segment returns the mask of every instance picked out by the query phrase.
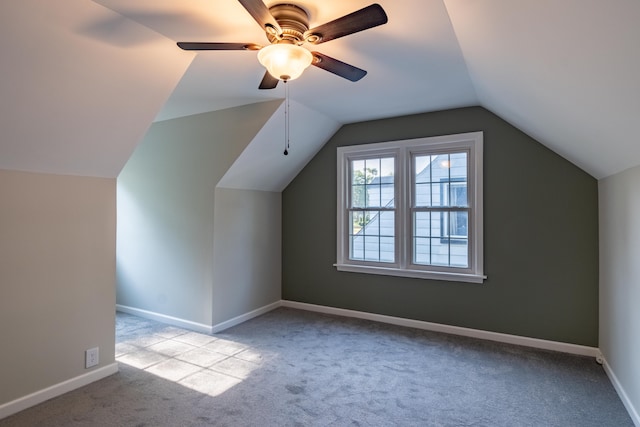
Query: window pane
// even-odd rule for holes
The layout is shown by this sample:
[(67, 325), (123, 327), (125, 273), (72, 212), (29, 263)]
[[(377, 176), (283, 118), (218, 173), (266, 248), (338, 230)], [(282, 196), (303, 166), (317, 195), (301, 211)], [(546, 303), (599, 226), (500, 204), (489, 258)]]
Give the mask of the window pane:
[(367, 224), (368, 218), (366, 217), (364, 212), (360, 211), (356, 211), (354, 212), (350, 212), (350, 235), (360, 234), (363, 227)]
[(464, 268), (468, 267), (468, 239), (456, 239), (455, 243), (450, 244), (450, 265), (454, 267), (459, 267)]
[(431, 248), (432, 254), (431, 265), (438, 265), (445, 266), (449, 265), (449, 244), (441, 239), (431, 239)]
[(430, 265), (430, 239), (417, 237), (418, 238), (414, 238), (414, 246), (413, 248), (414, 258), (413, 262), (416, 264)]
[(413, 230), (414, 234), (413, 245), (413, 262), (416, 264), (430, 264), (431, 256), (431, 247), (430, 238), (431, 232), (431, 212), (415, 212), (414, 215)]
[(445, 181), (440, 182), (440, 192), (441, 206), (454, 207), (463, 207), (468, 206), (467, 187), (467, 181)]
[(426, 207), (431, 206), (431, 201), (432, 197), (431, 190), (432, 187), (430, 183), (422, 184), (415, 184), (415, 200), (414, 205), (417, 207)]
[(443, 206), (443, 192), (447, 191), (442, 186), (441, 181), (437, 181), (439, 182), (434, 182), (430, 184), (431, 200), (428, 206), (437, 207)]
[(351, 184), (364, 184), (364, 160), (355, 160), (351, 162)]
[(466, 151), (461, 153), (453, 153), (449, 155), (450, 165), (450, 179), (453, 180), (467, 181), (467, 155)]
[(379, 236), (372, 236), (364, 235), (364, 259), (368, 261), (379, 261)]
[(393, 237), (380, 237), (380, 261), (385, 262), (395, 262), (395, 245)]
[(350, 238), (350, 259), (357, 260), (364, 260), (364, 237), (360, 235), (352, 235)]
[(430, 236), (437, 238), (442, 238), (442, 234), (443, 230), (442, 231), (443, 224), (446, 219), (445, 213), (439, 211), (437, 212), (432, 212), (430, 224)]
[(468, 233), (468, 211), (456, 211), (454, 212), (449, 212), (449, 223), (447, 228), (448, 232), (448, 236), (456, 239), (461, 238), (467, 239)]
[(379, 230), (380, 232), (380, 236), (384, 236), (393, 237), (395, 234), (395, 213), (391, 211), (385, 211), (380, 213), (379, 217), (380, 225)]
[[(384, 177), (382, 177), (383, 182), (381, 185), (381, 207), (390, 208), (395, 207), (394, 198), (394, 192), (395, 188), (393, 182), (387, 183)], [(391, 176), (391, 181), (393, 178)]]
[(365, 207), (366, 200), (365, 193), (366, 195), (365, 178), (365, 164), (364, 160), (355, 160), (351, 162), (350, 196), (351, 207)]
[(395, 159), (392, 157), (387, 157), (385, 158), (381, 158), (380, 161), (380, 176), (383, 177), (393, 177), (395, 174)]
[(449, 154), (443, 154), (437, 156), (431, 165), (432, 170), (431, 174), (432, 178), (432, 181), (437, 182), (441, 181), (443, 179), (447, 179), (449, 178), (451, 162)]
[(431, 212), (416, 212), (414, 215), (414, 236), (419, 237), (428, 237), (431, 235), (430, 224), (430, 218)]
[(414, 157), (414, 165), (415, 183), (427, 183), (431, 182), (431, 175), (430, 164), (434, 156), (425, 155), (419, 155)]
[(367, 185), (367, 202), (366, 207), (381, 207), (381, 200), (380, 185), (372, 184), (374, 185)]
[(362, 231), (364, 235), (372, 235), (379, 236), (379, 215), (378, 211), (364, 211), (364, 217), (365, 225)]
[(379, 176), (380, 168), (380, 158), (370, 159), (365, 160), (365, 178), (367, 183), (371, 183), (375, 178)]
[(463, 181), (457, 181), (449, 183), (449, 206), (468, 206), (467, 189), (467, 183)]
[(366, 200), (365, 193), (366, 189), (365, 185), (355, 184), (351, 186), (351, 207), (362, 208), (366, 207)]

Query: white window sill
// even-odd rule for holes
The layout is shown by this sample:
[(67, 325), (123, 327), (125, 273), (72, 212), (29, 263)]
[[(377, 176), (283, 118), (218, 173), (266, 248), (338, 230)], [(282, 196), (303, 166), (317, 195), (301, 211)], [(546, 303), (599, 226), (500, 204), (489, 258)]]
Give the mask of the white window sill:
[(403, 269), (384, 267), (379, 267), (350, 264), (334, 264), (338, 271), (354, 272), (359, 273), (393, 276), (426, 279), (441, 280), (474, 283), (481, 283), (488, 277), (483, 275), (443, 272)]

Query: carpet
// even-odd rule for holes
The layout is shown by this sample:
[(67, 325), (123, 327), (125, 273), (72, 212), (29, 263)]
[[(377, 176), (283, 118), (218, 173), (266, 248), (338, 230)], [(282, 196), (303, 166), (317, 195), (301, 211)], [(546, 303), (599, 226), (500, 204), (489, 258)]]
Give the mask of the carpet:
[(520, 426), (633, 427), (633, 423), (602, 368), (592, 358), (407, 328), (363, 320), (321, 314), (286, 308), (280, 308), (220, 333), (212, 335), (201, 334), (118, 312), (116, 356), (121, 370), (114, 375), (31, 408), (0, 421), (0, 426), (400, 426)]

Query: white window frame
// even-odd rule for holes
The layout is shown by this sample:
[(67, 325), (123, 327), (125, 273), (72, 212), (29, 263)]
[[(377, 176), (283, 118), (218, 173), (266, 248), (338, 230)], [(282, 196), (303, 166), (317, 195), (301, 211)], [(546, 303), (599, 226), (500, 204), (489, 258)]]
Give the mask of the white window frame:
[[(482, 283), (486, 277), (483, 272), (483, 132), (472, 132), (460, 134), (338, 147), (337, 154), (337, 260), (334, 266), (340, 271), (429, 279), (476, 283)], [(462, 149), (468, 153), (467, 189), (469, 201), (469, 268), (412, 264), (412, 222), (411, 215), (413, 179), (412, 160), (414, 155), (435, 154)], [(384, 263), (349, 259), (349, 222), (348, 217), (350, 160), (381, 156), (395, 156), (395, 205), (396, 209), (395, 238), (395, 263)]]

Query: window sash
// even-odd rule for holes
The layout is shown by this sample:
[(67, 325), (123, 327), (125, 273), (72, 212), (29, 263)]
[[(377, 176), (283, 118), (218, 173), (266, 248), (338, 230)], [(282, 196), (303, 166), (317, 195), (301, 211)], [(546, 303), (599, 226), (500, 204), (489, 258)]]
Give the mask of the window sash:
[[(465, 270), (470, 268), (472, 241), (469, 231), (469, 219), (472, 213), (470, 208), (460, 208), (456, 207), (446, 208), (411, 208), (411, 238), (412, 242), (410, 256), (411, 264), (413, 268), (435, 267)], [(452, 235), (447, 229), (449, 225), (446, 220), (451, 214), (463, 213), (467, 214), (467, 233), (463, 235)], [(420, 221), (428, 223), (428, 231), (420, 233), (417, 216), (421, 214), (429, 214), (429, 219), (424, 219)], [(417, 247), (419, 241), (428, 242), (429, 252), (418, 251)], [(449, 262), (437, 261), (446, 255)], [(446, 251), (439, 255), (437, 250)], [(429, 257), (428, 261), (424, 260), (425, 255)], [(433, 220), (434, 215), (438, 220)], [(434, 221), (436, 224), (434, 229)]]
[[(396, 177), (398, 162), (397, 154), (395, 150), (386, 151), (356, 156), (351, 156), (346, 159), (347, 195), (345, 215), (348, 226), (347, 233), (343, 236), (348, 262), (366, 265), (374, 265), (398, 267), (398, 215), (397, 202), (399, 189)], [(369, 218), (359, 231), (364, 232), (358, 235), (353, 232), (353, 214), (361, 213), (366, 217), (369, 212)], [(379, 229), (384, 213), (393, 215), (393, 232), (385, 234)], [(390, 169), (393, 177), (391, 185), (392, 191), (392, 196), (389, 201), (383, 203), (382, 189), (389, 190), (389, 183), (383, 183), (384, 173), (388, 173)], [(366, 234), (367, 228), (374, 226), (378, 220), (378, 233)], [(360, 194), (356, 202), (354, 187), (359, 188), (360, 184), (365, 194)], [(378, 190), (379, 197), (371, 198), (368, 189)], [(355, 176), (358, 176), (358, 182), (354, 183)], [(379, 183), (374, 183), (375, 178), (379, 178)], [(373, 174), (372, 169), (379, 169)], [(377, 251), (377, 256), (370, 255)], [(374, 248), (377, 242), (378, 248)], [(358, 168), (353, 167), (357, 164)]]
[[(396, 263), (396, 257), (395, 249), (397, 245), (396, 233), (395, 232), (397, 221), (395, 213), (395, 209), (382, 209), (378, 210), (372, 209), (367, 210), (361, 209), (349, 209), (349, 220), (350, 224), (349, 237), (349, 259), (355, 261), (389, 263)], [(352, 215), (361, 215), (367, 222), (362, 224), (356, 232)], [(383, 229), (389, 229), (380, 225), (384, 222), (389, 222), (393, 223), (392, 232), (385, 234)]]

